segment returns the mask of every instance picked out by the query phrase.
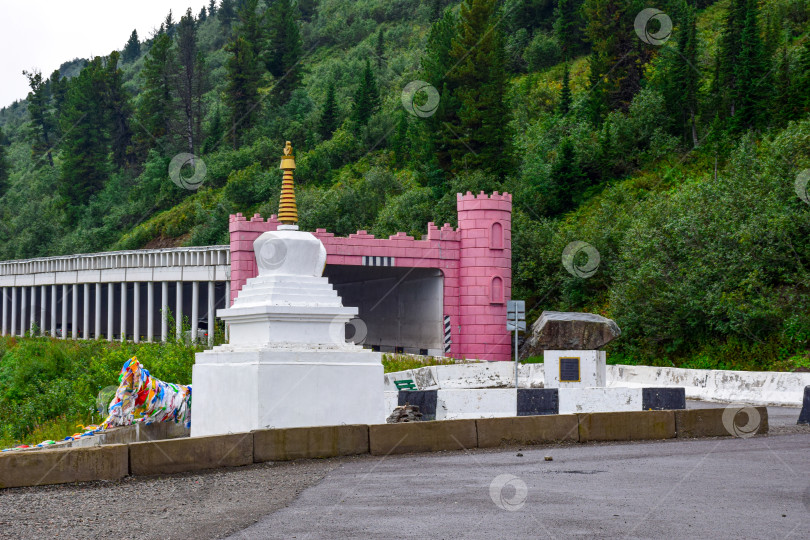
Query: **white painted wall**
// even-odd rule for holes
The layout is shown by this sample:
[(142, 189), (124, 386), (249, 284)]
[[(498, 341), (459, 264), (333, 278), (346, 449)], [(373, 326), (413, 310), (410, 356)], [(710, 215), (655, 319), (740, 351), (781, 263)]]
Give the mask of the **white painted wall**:
[(562, 388), (558, 389), (559, 403), (559, 414), (600, 412), (635, 411), (642, 411), (642, 388), (620, 388)]

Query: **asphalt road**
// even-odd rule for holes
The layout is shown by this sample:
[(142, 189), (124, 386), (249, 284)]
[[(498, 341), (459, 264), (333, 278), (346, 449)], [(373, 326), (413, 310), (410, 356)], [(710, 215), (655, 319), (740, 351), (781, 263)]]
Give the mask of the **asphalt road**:
[[(768, 408), (772, 436), (743, 439), (668, 440), (659, 442), (575, 444), (386, 457), (367, 456), (264, 464), (229, 469), (153, 477), (129, 477), (121, 481), (0, 490), (0, 538), (222, 538), (237, 533), (237, 538), (531, 538), (580, 536), (646, 538), (810, 538), (810, 426), (795, 426), (799, 409)], [(710, 405), (690, 402), (689, 407)]]
[[(595, 444), (375, 458), (367, 458), (341, 464), (316, 485), (305, 490), (294, 502), (230, 538), (294, 538), (298, 539), (345, 538), (560, 538), (582, 536), (601, 538), (810, 538), (810, 429), (804, 433), (742, 439), (675, 440), (626, 444)], [(769, 415), (774, 427), (795, 425), (799, 410), (776, 408)]]

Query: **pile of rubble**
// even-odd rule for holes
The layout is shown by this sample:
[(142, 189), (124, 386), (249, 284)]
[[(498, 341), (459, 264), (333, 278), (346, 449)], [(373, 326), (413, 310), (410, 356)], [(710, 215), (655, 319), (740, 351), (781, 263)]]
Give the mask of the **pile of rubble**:
[(406, 403), (405, 405), (396, 407), (386, 420), (386, 423), (403, 423), (421, 421), (422, 417), (422, 413), (418, 411), (420, 407)]

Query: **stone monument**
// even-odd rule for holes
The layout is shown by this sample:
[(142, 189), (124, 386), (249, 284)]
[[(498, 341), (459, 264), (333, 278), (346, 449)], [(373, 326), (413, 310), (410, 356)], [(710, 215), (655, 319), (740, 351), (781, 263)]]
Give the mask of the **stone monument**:
[(359, 312), (356, 308), (344, 307), (340, 298), (323, 274), (327, 253), (321, 241), (311, 234), (298, 230), (293, 178), (295, 163), (291, 145), (288, 140), (280, 166), (283, 176), (278, 230), (262, 233), (253, 244), (259, 275), (247, 281), (230, 308), (218, 310), (216, 315), (230, 325), (230, 343), (197, 354), (193, 371), (193, 407), (192, 436), (199, 436), (249, 431), (257, 429), (328, 425), (385, 423), (382, 356), (345, 340), (345, 324)]
[(552, 392), (556, 397), (557, 413), (578, 413), (643, 410), (685, 409), (685, 389), (674, 387), (643, 388), (638, 386), (613, 386), (607, 381), (606, 351), (597, 350), (621, 335), (621, 331), (614, 321), (596, 314), (567, 312), (544, 311), (532, 327), (532, 333), (524, 345), (523, 355), (534, 356), (542, 353), (544, 360), (544, 389), (534, 393)]
[(548, 311), (544, 311), (532, 328), (532, 335), (525, 345), (536, 348), (544, 357), (546, 387), (569, 388), (606, 387), (606, 352), (597, 350), (619, 336), (621, 332), (617, 324), (612, 320), (595, 314)]

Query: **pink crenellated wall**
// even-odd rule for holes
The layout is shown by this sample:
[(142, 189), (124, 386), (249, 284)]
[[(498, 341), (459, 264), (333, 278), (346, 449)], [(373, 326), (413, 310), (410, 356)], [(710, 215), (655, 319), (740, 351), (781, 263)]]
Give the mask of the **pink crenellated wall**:
[[(327, 265), (363, 265), (363, 256), (395, 257), (395, 267), (435, 268), (442, 271), (444, 292), (443, 307), (444, 315), (450, 317), (452, 343), (449, 355), (455, 358), (474, 358), (492, 360), (511, 360), (510, 334), (506, 330), (506, 303), (511, 293), (511, 194), (494, 192), (490, 197), (483, 192), (478, 195), (457, 194), (458, 229), (445, 224), (441, 229), (429, 222), (427, 236), (419, 241), (401, 232), (386, 239), (378, 239), (363, 230), (345, 237), (338, 237), (322, 228), (312, 233), (323, 242), (327, 252)], [(230, 215), (231, 281), (231, 303), (247, 280), (258, 273), (252, 243), (264, 232), (277, 229), (280, 224), (275, 215), (266, 220), (257, 214), (249, 220), (240, 214)]]

